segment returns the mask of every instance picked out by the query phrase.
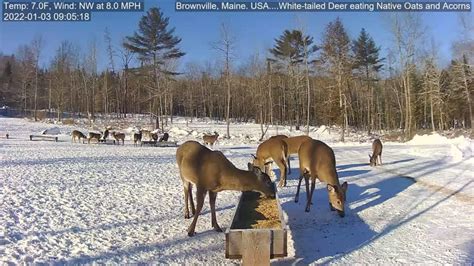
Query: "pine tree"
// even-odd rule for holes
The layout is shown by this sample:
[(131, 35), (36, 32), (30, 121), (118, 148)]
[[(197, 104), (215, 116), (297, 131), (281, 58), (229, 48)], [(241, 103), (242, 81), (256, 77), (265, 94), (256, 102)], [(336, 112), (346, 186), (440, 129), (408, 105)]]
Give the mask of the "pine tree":
[[(313, 37), (308, 35), (304, 35), (302, 31), (298, 30), (285, 30), (281, 36), (277, 39), (275, 39), (275, 46), (269, 50), (274, 57), (273, 61), (277, 62), (277, 66), (281, 69), (286, 69), (290, 80), (288, 87), (288, 91), (292, 94), (289, 95), (291, 99), (294, 99), (294, 116), (296, 120), (296, 127), (298, 130), (300, 123), (300, 118), (299, 111), (301, 104), (297, 104), (300, 102), (298, 98), (299, 93), (299, 89), (301, 69), (303, 67), (308, 87), (309, 85), (309, 69), (308, 64), (311, 62), (310, 57), (318, 50), (317, 46), (313, 44)], [(306, 96), (309, 98), (309, 89)]]
[(365, 30), (363, 27), (358, 38), (358, 39), (353, 41), (352, 49), (354, 57), (353, 68), (361, 74), (365, 80), (367, 87), (367, 92), (369, 96), (367, 99), (367, 122), (368, 134), (370, 134), (371, 129), (375, 122), (372, 114), (375, 113), (373, 108), (374, 104), (374, 91), (373, 86), (371, 86), (372, 81), (377, 79), (375, 77), (371, 77), (372, 74), (376, 75), (380, 71), (383, 66), (382, 62), (385, 58), (379, 58), (379, 54), (380, 48), (376, 46), (374, 41)]
[[(146, 69), (151, 68), (154, 86), (154, 91), (149, 91), (149, 95), (154, 101), (158, 96), (160, 105), (159, 112), (161, 117), (163, 114), (162, 92), (160, 88), (160, 78), (163, 79), (167, 76), (172, 75), (178, 75), (179, 73), (166, 69), (166, 62), (180, 58), (186, 54), (177, 46), (182, 40), (174, 35), (175, 28), (168, 29), (169, 23), (169, 18), (164, 16), (159, 8), (154, 7), (148, 10), (146, 15), (142, 17), (139, 23), (139, 27), (138, 32), (135, 32), (133, 36), (127, 36), (123, 46), (127, 49), (137, 54), (140, 61), (144, 63)], [(150, 103), (150, 113), (153, 113), (153, 108)]]

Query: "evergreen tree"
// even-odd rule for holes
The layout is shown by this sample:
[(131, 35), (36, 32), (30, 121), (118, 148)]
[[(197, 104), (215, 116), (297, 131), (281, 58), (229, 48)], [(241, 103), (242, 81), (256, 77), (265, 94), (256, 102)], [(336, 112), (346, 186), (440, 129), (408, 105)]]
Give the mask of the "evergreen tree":
[[(160, 81), (166, 82), (165, 77), (172, 75), (180, 74), (167, 68), (169, 62), (181, 57), (186, 54), (181, 51), (178, 45), (182, 40), (174, 35), (175, 28), (168, 29), (169, 23), (169, 18), (164, 16), (160, 9), (155, 7), (148, 10), (147, 14), (140, 19), (138, 31), (132, 36), (128, 36), (123, 44), (125, 48), (137, 54), (139, 59), (143, 64), (142, 70), (153, 72), (148, 74), (153, 78), (152, 85), (148, 91), (150, 101), (149, 110), (150, 113), (155, 113), (156, 119), (156, 126), (159, 127), (158, 113), (163, 118), (164, 112), (163, 94), (160, 85)], [(159, 100), (159, 108), (156, 103), (157, 97)]]
[(289, 97), (294, 100), (294, 105), (292, 109), (296, 124), (296, 128), (298, 131), (300, 124), (300, 115), (302, 104), (301, 94), (299, 90), (301, 80), (300, 75), (304, 72), (307, 83), (307, 97), (309, 100), (309, 69), (310, 57), (318, 50), (317, 46), (313, 44), (313, 37), (303, 34), (303, 32), (299, 30), (285, 30), (281, 36), (277, 39), (275, 39), (275, 46), (269, 50), (274, 57), (271, 61), (276, 62), (279, 68), (286, 68), (289, 79), (288, 85)]
[(383, 66), (382, 62), (385, 58), (379, 58), (379, 54), (380, 48), (376, 46), (374, 41), (365, 30), (363, 27), (358, 38), (358, 39), (353, 41), (352, 49), (353, 55), (353, 68), (362, 75), (365, 80), (367, 88), (367, 92), (369, 97), (367, 97), (367, 126), (369, 135), (374, 123), (374, 115), (375, 111), (373, 107), (374, 107), (374, 90), (371, 84), (375, 77), (371, 77), (372, 72), (375, 76)]

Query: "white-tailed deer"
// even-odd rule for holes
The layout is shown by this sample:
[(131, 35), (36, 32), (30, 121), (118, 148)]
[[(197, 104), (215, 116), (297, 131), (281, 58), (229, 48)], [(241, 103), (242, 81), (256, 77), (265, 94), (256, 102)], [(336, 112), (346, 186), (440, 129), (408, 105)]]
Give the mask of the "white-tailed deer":
[(151, 131), (150, 130), (142, 129), (143, 130), (140, 130), (141, 135), (142, 133), (141, 141), (142, 139), (146, 141), (151, 141), (153, 136), (152, 135)]
[(291, 174), (290, 156), (293, 154), (298, 154), (299, 149), (302, 143), (313, 138), (310, 137), (305, 135), (290, 137), (285, 136), (287, 135), (277, 135), (272, 137), (273, 138), (279, 138), (283, 140), (287, 145), (288, 149), (288, 156), (287, 160), (288, 170), (288, 174)]
[(92, 139), (96, 139), (97, 143), (98, 141), (98, 144), (101, 138), (101, 134), (99, 133), (97, 133), (89, 132), (88, 137), (88, 144), (90, 144), (90, 140)]
[(169, 134), (167, 133), (165, 133), (160, 137), (158, 142), (167, 142), (169, 138)]
[[(196, 223), (203, 206), (206, 193), (208, 192), (210, 204), (212, 220), (212, 226), (218, 233), (222, 231), (216, 220), (215, 205), (217, 193), (224, 190), (247, 191), (257, 191), (268, 197), (275, 197), (276, 189), (268, 175), (264, 173), (258, 168), (248, 164), (249, 171), (242, 170), (237, 168), (219, 151), (213, 151), (195, 141), (187, 141), (178, 148), (176, 154), (176, 158), (184, 188), (185, 212), (185, 218), (190, 218), (188, 204), (190, 204), (194, 217), (192, 222), (188, 229), (188, 236), (194, 236)], [(197, 203), (195, 210), (192, 198), (192, 185), (195, 185), (197, 189), (196, 195)]]
[(118, 133), (114, 131), (113, 130), (112, 135), (117, 142), (119, 144), (120, 144), (120, 140), (122, 140), (122, 145), (124, 145), (125, 134), (123, 133)]
[(372, 157), (369, 153), (369, 160), (370, 166), (377, 166), (377, 158), (379, 159), (380, 163), (380, 165), (382, 165), (382, 161), (381, 157), (382, 153), (382, 147), (383, 147), (381, 142), (379, 139), (375, 139), (372, 144), (372, 150), (373, 152)]
[(141, 141), (142, 139), (142, 135), (141, 131), (137, 133), (135, 133), (133, 134), (133, 138), (134, 146), (136, 146), (138, 141), (142, 142)]
[(152, 133), (151, 136), (154, 142), (155, 140), (155, 142), (158, 141), (158, 133)]
[(203, 135), (203, 139), (204, 145), (208, 145), (212, 148), (214, 144), (217, 140), (219, 136), (220, 135), (216, 132), (214, 132), (214, 135), (209, 135), (205, 134)]
[(72, 140), (72, 142), (76, 143), (76, 139), (78, 139), (80, 141), (82, 138), (83, 143), (86, 138), (86, 136), (81, 132), (77, 130), (73, 130), (71, 134)]
[(256, 156), (254, 156), (253, 165), (258, 167), (267, 174), (267, 165), (271, 162), (266, 162), (271, 158), (278, 166), (280, 170), (280, 180), (278, 185), (281, 187), (286, 185), (287, 170), (287, 166), (288, 150), (287, 145), (282, 139), (278, 138), (270, 138), (264, 142), (259, 145), (257, 149)]
[(109, 135), (109, 130), (107, 127), (103, 133), (102, 140), (105, 142), (107, 139)]
[[(327, 187), (329, 199), (329, 205), (331, 210), (336, 210), (341, 217), (344, 217), (344, 206), (346, 197), (346, 193), (348, 186), (347, 181), (340, 185), (336, 169), (336, 165), (334, 152), (329, 146), (322, 142), (317, 140), (308, 140), (301, 144), (298, 154), (299, 154), (300, 168), (300, 177), (295, 198), (295, 202), (298, 202), (299, 193), (301, 184), (303, 178), (305, 179), (305, 183), (307, 195), (307, 202), (305, 211), (309, 213), (311, 204), (313, 192), (314, 192), (316, 179), (327, 184)], [(311, 189), (309, 189), (309, 178), (311, 178)]]

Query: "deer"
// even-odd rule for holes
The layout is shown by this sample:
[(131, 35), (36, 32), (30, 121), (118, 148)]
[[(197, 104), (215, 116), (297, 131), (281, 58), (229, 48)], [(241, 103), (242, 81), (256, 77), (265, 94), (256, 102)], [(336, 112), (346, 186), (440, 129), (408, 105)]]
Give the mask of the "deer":
[(210, 135), (204, 134), (203, 137), (203, 141), (205, 145), (210, 145), (211, 149), (212, 148), (214, 144), (217, 140), (219, 136), (219, 134), (215, 131), (214, 130), (214, 135)]
[(140, 141), (141, 143), (142, 137), (142, 133), (140, 130), (138, 133), (134, 133), (133, 136), (133, 137), (134, 146), (136, 146), (138, 141)]
[[(222, 232), (217, 222), (215, 209), (215, 205), (218, 192), (226, 190), (243, 191), (258, 191), (266, 197), (275, 198), (276, 194), (276, 188), (270, 177), (252, 164), (248, 163), (248, 170), (242, 170), (238, 168), (227, 159), (221, 151), (213, 151), (201, 144), (195, 141), (187, 141), (177, 149), (176, 156), (180, 176), (183, 183), (185, 207), (184, 211), (185, 219), (190, 219), (188, 201), (191, 206), (191, 210), (194, 216), (192, 222), (188, 228), (187, 232), (190, 237), (195, 235), (195, 229), (197, 221), (203, 206), (206, 193), (209, 193), (209, 200), (211, 211), (211, 224), (215, 231)], [(192, 197), (192, 186), (196, 186), (197, 191), (196, 194), (197, 204), (195, 209)]]
[(140, 132), (142, 136), (141, 140), (142, 139), (147, 140), (151, 141), (153, 136), (150, 130), (143, 129), (141, 130), (140, 131)]
[(160, 137), (158, 142), (167, 142), (169, 138), (169, 134), (168, 133), (164, 133), (163, 136)]
[(104, 131), (102, 136), (99, 140), (99, 142), (102, 142), (106, 143), (107, 139), (109, 135), (109, 129), (107, 128), (106, 127), (105, 131)]
[(381, 157), (382, 153), (382, 149), (383, 147), (381, 142), (380, 139), (375, 139), (372, 144), (372, 152), (373, 150), (372, 157), (369, 153), (369, 163), (371, 167), (376, 166), (377, 166), (377, 158), (379, 159), (380, 163), (380, 165), (382, 165), (382, 161)]
[[(320, 141), (311, 139), (302, 143), (298, 152), (300, 165), (299, 164), (300, 172), (299, 181), (295, 198), (295, 202), (298, 202), (300, 188), (303, 177), (305, 179), (305, 183), (307, 195), (307, 200), (305, 212), (309, 212), (311, 204), (313, 192), (314, 192), (316, 179), (326, 183), (329, 199), (329, 206), (332, 211), (338, 210), (337, 211), (340, 217), (345, 217), (344, 206), (346, 198), (346, 194), (348, 186), (347, 182), (340, 184), (336, 168), (336, 164), (334, 152), (328, 145)], [(311, 191), (309, 188), (309, 178), (311, 178)]]
[(76, 143), (76, 139), (78, 139), (80, 141), (82, 138), (83, 143), (86, 138), (86, 136), (81, 132), (77, 130), (73, 130), (71, 133), (72, 140), (71, 141), (75, 143)]
[(270, 138), (259, 145), (257, 149), (256, 155), (254, 155), (253, 165), (260, 168), (263, 171), (267, 173), (267, 166), (273, 162), (267, 160), (271, 159), (276, 162), (280, 170), (280, 180), (278, 185), (279, 187), (286, 186), (287, 168), (288, 148), (286, 143), (282, 139), (278, 138)]
[(97, 133), (89, 132), (88, 137), (88, 144), (90, 144), (90, 140), (92, 139), (96, 139), (98, 144), (101, 138), (101, 134), (99, 133)]
[(270, 138), (279, 138), (281, 139), (287, 144), (288, 148), (288, 156), (287, 160), (288, 170), (288, 174), (291, 174), (290, 158), (290, 155), (294, 154), (298, 154), (299, 149), (302, 143), (313, 138), (310, 137), (305, 135), (296, 136), (292, 137), (288, 137), (285, 135), (277, 135)]
[(119, 146), (120, 142), (121, 139), (122, 141), (122, 145), (124, 145), (125, 134), (123, 133), (118, 133), (114, 131), (113, 130), (112, 135), (117, 142)]
[(158, 133), (152, 133), (151, 136), (154, 142), (155, 140), (155, 142), (158, 141)]

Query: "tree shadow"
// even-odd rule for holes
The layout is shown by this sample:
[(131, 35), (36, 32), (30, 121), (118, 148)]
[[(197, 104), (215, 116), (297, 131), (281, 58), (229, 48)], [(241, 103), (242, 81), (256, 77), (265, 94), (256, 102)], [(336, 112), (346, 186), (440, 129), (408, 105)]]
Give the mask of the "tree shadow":
[(364, 166), (368, 166), (370, 164), (368, 163), (357, 163), (355, 164), (338, 165), (336, 167), (337, 171), (345, 170), (346, 169), (360, 167)]
[[(140, 226), (148, 224), (157, 224), (162, 223), (169, 220), (178, 219), (183, 219), (187, 223), (191, 223), (192, 219), (184, 219), (184, 214), (176, 216), (176, 215), (164, 217), (156, 217), (149, 219), (131, 219), (119, 222), (107, 223), (100, 224), (95, 226), (85, 227), (74, 226), (60, 230), (42, 231), (37, 231), (29, 232), (25, 234), (18, 232), (8, 232), (7, 230), (8, 243), (15, 243), (25, 238), (34, 236), (41, 237), (47, 236), (50, 237), (62, 235), (67, 234), (77, 234), (92, 231), (102, 231), (115, 229), (123, 227), (132, 226)], [(216, 213), (226, 210), (231, 209), (235, 207), (234, 205), (227, 205), (229, 206), (216, 208)], [(206, 209), (201, 212), (200, 216), (210, 214), (210, 209)], [(225, 229), (223, 226), (222, 228), (224, 231)]]
[[(331, 258), (335, 256), (340, 256), (357, 249), (375, 237), (377, 232), (373, 231), (370, 227), (358, 214), (362, 210), (373, 207), (386, 201), (411, 186), (415, 182), (394, 176), (392, 177), (367, 186), (359, 186), (355, 184), (350, 184), (347, 192), (346, 215), (344, 218), (340, 218), (337, 214), (329, 209), (327, 192), (324, 186), (317, 188), (313, 195), (313, 203), (310, 213), (303, 212), (306, 204), (305, 188), (301, 189), (300, 203), (294, 203), (293, 199), (282, 204), (282, 208), (288, 214), (288, 224), (291, 230), (295, 251), (295, 261), (292, 263), (304, 265), (317, 261), (324, 258)], [(346, 171), (350, 173), (355, 171)]]
[[(343, 255), (349, 254), (358, 249), (370, 244), (371, 243), (388, 234), (394, 230), (405, 224), (410, 222), (424, 214), (429, 211), (435, 208), (450, 198), (457, 195), (465, 188), (474, 182), (471, 180), (464, 185), (460, 188), (454, 191), (427, 207), (421, 210), (414, 214), (410, 215), (413, 211), (434, 194), (439, 192), (443, 188), (441, 187), (436, 190), (433, 190), (431, 194), (427, 196), (422, 200), (411, 206), (405, 210), (405, 215), (400, 217), (397, 221), (385, 227), (382, 231), (366, 241), (356, 248), (349, 250), (344, 254), (339, 254), (323, 262), (327, 264)], [(470, 261), (472, 257), (471, 254), (466, 260)], [(472, 248), (468, 245), (468, 249)]]
[[(340, 165), (336, 166), (336, 167), (338, 171), (347, 169), (352, 168), (367, 166), (369, 166), (369, 163), (356, 163), (354, 164), (350, 164)], [(387, 163), (384, 163), (384, 165), (391, 165), (401, 163), (409, 162), (415, 160), (414, 158), (407, 158), (409, 159), (404, 159), (391, 162)]]

